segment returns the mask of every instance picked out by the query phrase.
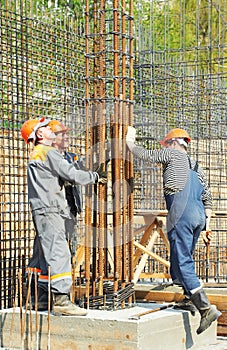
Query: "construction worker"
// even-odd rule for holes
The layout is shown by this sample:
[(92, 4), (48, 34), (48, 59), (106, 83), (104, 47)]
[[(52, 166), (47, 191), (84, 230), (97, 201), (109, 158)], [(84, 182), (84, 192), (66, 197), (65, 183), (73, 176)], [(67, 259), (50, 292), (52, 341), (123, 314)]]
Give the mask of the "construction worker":
[(167, 219), (167, 231), (170, 244), (170, 272), (172, 280), (183, 286), (186, 295), (184, 300), (179, 306), (183, 309), (193, 311), (194, 306), (199, 310), (201, 317), (200, 325), (197, 330), (197, 334), (201, 333), (209, 327), (221, 314), (214, 306), (211, 306), (196, 274), (194, 262), (192, 255), (201, 231), (205, 229), (209, 230), (210, 221), (212, 210), (212, 195), (203, 171), (194, 160), (190, 158), (187, 152), (188, 144), (191, 140), (187, 132), (183, 129), (178, 128), (170, 130), (165, 137), (160, 143), (164, 148), (155, 150), (148, 150), (142, 147), (135, 145), (136, 131), (134, 127), (128, 127), (126, 138), (127, 145), (133, 155), (141, 159), (155, 163), (162, 164), (163, 168), (163, 183), (165, 200), (168, 212)]
[[(69, 182), (65, 182), (64, 185), (66, 194), (66, 198), (70, 209), (70, 219), (65, 219), (66, 227), (66, 236), (71, 252), (72, 256), (74, 256), (76, 249), (77, 238), (76, 234), (77, 216), (79, 214), (82, 212), (83, 203), (82, 194), (82, 190), (81, 185), (73, 184)], [(86, 170), (79, 155), (71, 152), (66, 151), (69, 146), (69, 137), (68, 132), (71, 130), (68, 128), (58, 120), (50, 120), (49, 126), (56, 136), (54, 142), (53, 140), (52, 146), (56, 148), (59, 152), (69, 163), (74, 165), (76, 169)]]
[(28, 120), (22, 125), (21, 132), (22, 136), (26, 143), (33, 142), (34, 148), (30, 155), (29, 162), (27, 168), (28, 192), (29, 203), (31, 208), (36, 235), (34, 243), (33, 256), (29, 265), (32, 269), (35, 263), (39, 263), (40, 272), (38, 282), (38, 300), (41, 304), (43, 310), (47, 299), (48, 287), (48, 270), (50, 270), (50, 285), (53, 296), (53, 314), (60, 315), (83, 316), (87, 314), (87, 311), (77, 306), (70, 301), (69, 295), (72, 283), (71, 270), (71, 254), (66, 240), (65, 231), (65, 218), (70, 218), (68, 206), (65, 195), (63, 184), (67, 181), (74, 184), (85, 185), (98, 183), (106, 183), (107, 179), (107, 174), (101, 170), (97, 172), (78, 170), (64, 158), (52, 144), (56, 136), (48, 125), (50, 121), (43, 118), (40, 120)]

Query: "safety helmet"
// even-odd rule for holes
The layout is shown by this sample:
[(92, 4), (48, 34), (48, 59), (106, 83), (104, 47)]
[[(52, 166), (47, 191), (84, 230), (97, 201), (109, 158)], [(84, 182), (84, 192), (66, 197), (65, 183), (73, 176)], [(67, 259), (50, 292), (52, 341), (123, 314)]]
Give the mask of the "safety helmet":
[(192, 140), (191, 139), (189, 135), (184, 129), (176, 128), (171, 130), (170, 130), (164, 138), (164, 139), (161, 140), (160, 143), (162, 146), (167, 146), (165, 145), (169, 142), (167, 141), (178, 139), (182, 139), (188, 143)]
[(41, 118), (40, 120), (36, 119), (31, 119), (24, 122), (21, 128), (21, 134), (24, 140), (27, 144), (32, 141), (35, 141), (36, 139), (36, 131), (41, 127), (46, 126), (49, 124), (49, 120), (44, 119), (46, 118)]
[(26, 121), (25, 121), (22, 126), (21, 129), (21, 133), (22, 137), (26, 143), (28, 143), (31, 141), (29, 140), (28, 139), (34, 128), (39, 122), (39, 120), (37, 119), (31, 119)]
[(51, 129), (55, 134), (67, 132), (68, 131), (72, 129), (68, 128), (63, 124), (60, 121), (56, 120), (51, 120), (48, 125), (49, 125)]

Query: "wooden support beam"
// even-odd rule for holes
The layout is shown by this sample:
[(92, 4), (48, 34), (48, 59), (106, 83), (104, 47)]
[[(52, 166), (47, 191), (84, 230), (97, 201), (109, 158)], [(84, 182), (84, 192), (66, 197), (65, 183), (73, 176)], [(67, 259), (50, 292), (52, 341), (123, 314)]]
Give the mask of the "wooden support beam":
[[(183, 290), (178, 292), (179, 291), (174, 291), (156, 290), (152, 289), (148, 290), (146, 289), (142, 290), (140, 287), (140, 289), (136, 289), (136, 298), (138, 299), (150, 301), (175, 302), (173, 301), (177, 302), (181, 300), (185, 297), (183, 294)], [(223, 294), (211, 294), (205, 289), (208, 298), (211, 304), (212, 304), (216, 305), (219, 310), (226, 310), (227, 312), (227, 295)]]
[(148, 228), (148, 225), (143, 225), (143, 226), (139, 228), (134, 231), (134, 235), (137, 235), (144, 231)]
[(142, 279), (170, 279), (171, 277), (169, 273), (159, 272), (161, 273), (152, 272), (154, 273), (150, 272), (141, 272), (139, 278)]
[[(138, 279), (139, 279), (140, 275), (143, 270), (145, 266), (147, 261), (148, 255), (147, 253), (144, 253), (140, 260), (138, 265), (134, 273), (133, 283), (137, 283)], [(149, 252), (152, 249), (156, 240), (159, 235), (157, 231), (155, 232), (154, 232), (146, 248)]]
[(135, 241), (133, 244), (139, 249), (145, 253), (161, 263), (169, 268), (170, 266), (170, 265), (169, 261), (167, 261), (156, 254), (150, 251), (145, 247), (139, 243)]
[[(146, 246), (146, 245), (149, 240), (151, 234), (153, 230), (156, 226), (157, 224), (157, 220), (155, 220), (146, 228), (144, 233), (141, 239), (140, 240), (140, 244), (144, 246)], [(139, 261), (140, 257), (141, 257), (142, 253), (141, 249), (137, 249), (134, 255), (133, 267), (134, 266), (136, 266)]]
[(170, 251), (170, 247), (168, 239), (166, 235), (163, 231), (161, 227), (157, 227), (157, 230), (165, 245), (168, 251), (169, 253)]

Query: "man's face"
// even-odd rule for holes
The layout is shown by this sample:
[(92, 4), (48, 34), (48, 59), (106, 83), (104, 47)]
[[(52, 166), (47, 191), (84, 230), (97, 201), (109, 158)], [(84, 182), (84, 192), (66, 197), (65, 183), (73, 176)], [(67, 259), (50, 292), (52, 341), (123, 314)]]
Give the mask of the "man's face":
[(37, 131), (37, 133), (36, 133), (38, 137), (41, 141), (41, 143), (45, 144), (47, 142), (49, 144), (53, 142), (55, 140), (56, 136), (52, 131), (50, 127), (47, 125), (48, 126), (40, 127)]
[(68, 148), (69, 144), (69, 134), (68, 136), (67, 132), (60, 132), (56, 134), (56, 137), (53, 143), (53, 146), (59, 150), (60, 152), (64, 151)]

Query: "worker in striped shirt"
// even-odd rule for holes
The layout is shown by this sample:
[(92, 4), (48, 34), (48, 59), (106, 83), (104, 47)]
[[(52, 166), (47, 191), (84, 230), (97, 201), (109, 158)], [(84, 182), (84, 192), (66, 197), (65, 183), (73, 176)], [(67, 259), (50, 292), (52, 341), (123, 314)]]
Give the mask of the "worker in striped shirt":
[(210, 221), (212, 210), (212, 198), (209, 186), (203, 171), (194, 160), (190, 158), (187, 152), (188, 144), (191, 140), (188, 134), (185, 130), (177, 128), (169, 131), (165, 137), (160, 143), (163, 147), (162, 149), (148, 150), (135, 144), (136, 134), (136, 130), (132, 127), (128, 127), (126, 138), (127, 145), (134, 156), (152, 163), (157, 163), (162, 165), (163, 169), (163, 181), (164, 195), (168, 212), (167, 219), (167, 231), (170, 244), (170, 272), (172, 280), (183, 287), (185, 295), (185, 299), (176, 307), (192, 311), (198, 309), (201, 316), (200, 326), (197, 330), (197, 334), (201, 333), (211, 325), (221, 314), (215, 307), (210, 305), (209, 301), (196, 273), (193, 257), (193, 253), (201, 231), (205, 229), (209, 230)]

